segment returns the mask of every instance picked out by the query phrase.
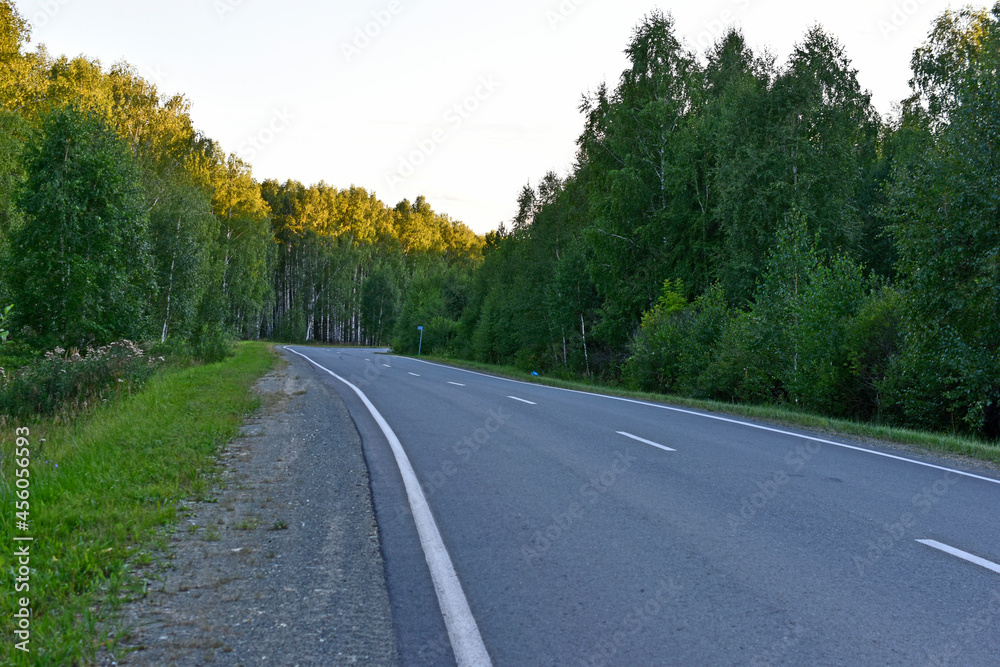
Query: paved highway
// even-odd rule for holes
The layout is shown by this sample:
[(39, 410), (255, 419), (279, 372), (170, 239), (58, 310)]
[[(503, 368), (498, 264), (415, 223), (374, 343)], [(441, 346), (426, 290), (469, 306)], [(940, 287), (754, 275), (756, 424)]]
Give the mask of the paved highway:
[(1000, 474), (945, 460), (727, 416), (522, 383), (369, 350), (290, 347), (342, 395), (365, 443), (402, 664), (591, 665), (998, 665), (1000, 655)]

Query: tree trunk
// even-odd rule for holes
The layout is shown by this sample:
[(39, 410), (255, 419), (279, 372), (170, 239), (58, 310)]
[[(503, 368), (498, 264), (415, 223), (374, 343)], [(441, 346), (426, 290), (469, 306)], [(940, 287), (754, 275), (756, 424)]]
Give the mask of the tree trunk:
[(178, 217), (175, 238), (175, 242), (172, 255), (171, 267), (168, 282), (166, 297), (166, 311), (161, 336), (161, 343), (165, 342), (168, 332), (168, 325), (170, 316), (171, 298), (177, 252), (177, 243), (180, 237), (181, 219), (180, 214)]

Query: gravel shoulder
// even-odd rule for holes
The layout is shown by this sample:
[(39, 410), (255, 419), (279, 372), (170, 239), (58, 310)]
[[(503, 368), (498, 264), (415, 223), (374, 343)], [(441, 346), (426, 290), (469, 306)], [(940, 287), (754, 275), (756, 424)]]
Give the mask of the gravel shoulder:
[(367, 468), (358, 431), (338, 394), (319, 380), (303, 359), (285, 354), (286, 363), (257, 382), (265, 406), (220, 453), (215, 502), (184, 502), (159, 564), (145, 571), (147, 594), (125, 606), (122, 632), (115, 655), (102, 654), (101, 665), (326, 665), (343, 664), (394, 665), (399, 662)]

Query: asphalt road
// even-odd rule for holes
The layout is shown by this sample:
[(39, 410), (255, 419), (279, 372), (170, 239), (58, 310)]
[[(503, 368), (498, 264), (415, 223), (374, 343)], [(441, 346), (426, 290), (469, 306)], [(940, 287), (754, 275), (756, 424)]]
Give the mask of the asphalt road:
[[(291, 348), (358, 387), (397, 437), (420, 484), (488, 657), (497, 665), (941, 665), (998, 665), (1000, 656), (1000, 475), (944, 460), (736, 418), (527, 384), (366, 350)], [(342, 395), (363, 439), (382, 542), (400, 659), (403, 665), (455, 663), (452, 646), (397, 460), (383, 431), (358, 393), (323, 369), (314, 369)]]

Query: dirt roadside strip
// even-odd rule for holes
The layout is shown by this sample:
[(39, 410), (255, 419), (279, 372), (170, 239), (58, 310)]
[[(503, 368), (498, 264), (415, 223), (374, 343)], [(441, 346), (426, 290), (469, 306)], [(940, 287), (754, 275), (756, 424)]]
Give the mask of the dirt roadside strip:
[(99, 657), (102, 665), (289, 665), (397, 665), (396, 644), (366, 464), (359, 435), (338, 393), (320, 381), (304, 359), (283, 353), (288, 364), (262, 378), (256, 385), (265, 405), (220, 455), (220, 479), (216, 502), (185, 502), (171, 540), (166, 566), (149, 570), (148, 594), (125, 607), (123, 645), (134, 649), (116, 660), (106, 653)]

